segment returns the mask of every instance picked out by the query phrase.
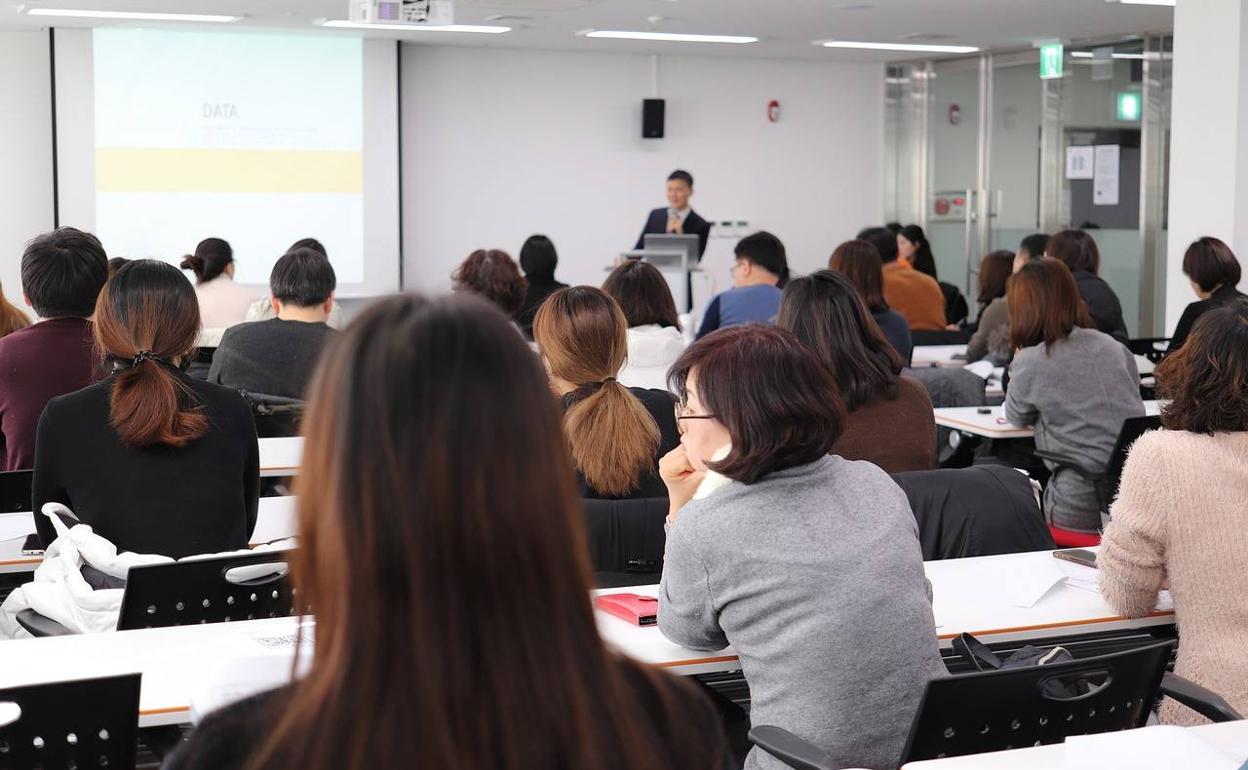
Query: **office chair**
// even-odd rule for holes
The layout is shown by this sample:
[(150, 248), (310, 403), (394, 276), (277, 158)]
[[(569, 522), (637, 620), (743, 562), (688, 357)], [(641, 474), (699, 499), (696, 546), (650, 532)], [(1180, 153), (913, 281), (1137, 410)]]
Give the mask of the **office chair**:
[(670, 507), (666, 498), (648, 498), (625, 500), (586, 499), (582, 500), (591, 558), (597, 587), (610, 588), (657, 583), (661, 576), (665, 543), (664, 523)]
[(135, 767), (140, 688), (140, 674), (117, 676), (24, 686), (0, 690), (0, 770), (41, 767), (47, 770), (75, 768), (108, 768), (112, 770), (131, 770)]

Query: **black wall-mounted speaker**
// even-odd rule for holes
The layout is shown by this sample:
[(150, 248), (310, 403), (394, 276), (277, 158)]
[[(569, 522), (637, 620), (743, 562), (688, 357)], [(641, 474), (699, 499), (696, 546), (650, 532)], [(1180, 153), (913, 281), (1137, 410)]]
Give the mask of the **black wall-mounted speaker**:
[(643, 119), (642, 134), (643, 138), (663, 138), (665, 122), (665, 99), (643, 99)]

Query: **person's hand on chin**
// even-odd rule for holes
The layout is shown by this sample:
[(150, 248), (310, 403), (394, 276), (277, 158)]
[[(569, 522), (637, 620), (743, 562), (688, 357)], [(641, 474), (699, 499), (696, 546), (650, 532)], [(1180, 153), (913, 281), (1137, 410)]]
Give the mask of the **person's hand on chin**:
[(662, 457), (659, 463), (659, 473), (668, 490), (670, 503), (668, 521), (674, 523), (679, 511), (693, 496), (706, 474), (705, 470), (696, 470), (691, 463), (683, 445), (678, 445)]

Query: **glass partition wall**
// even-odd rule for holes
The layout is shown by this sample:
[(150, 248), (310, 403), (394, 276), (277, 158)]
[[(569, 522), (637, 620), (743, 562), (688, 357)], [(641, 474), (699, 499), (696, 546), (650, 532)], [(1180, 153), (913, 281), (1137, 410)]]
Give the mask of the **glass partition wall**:
[(1165, 177), (1169, 130), (1170, 36), (1139, 36), (1121, 40), (1066, 45), (1061, 77), (1041, 80), (1038, 50), (994, 52), (947, 60), (898, 63), (886, 68), (885, 220), (917, 223), (927, 230), (941, 279), (961, 286), (975, 312), (978, 264), (984, 254), (999, 249), (1015, 250), (1024, 236), (1037, 231), (1052, 233), (1066, 227), (1083, 227), (1096, 238), (1102, 253), (1102, 275), (1119, 295), (1131, 336), (1160, 336), (1166, 234)]

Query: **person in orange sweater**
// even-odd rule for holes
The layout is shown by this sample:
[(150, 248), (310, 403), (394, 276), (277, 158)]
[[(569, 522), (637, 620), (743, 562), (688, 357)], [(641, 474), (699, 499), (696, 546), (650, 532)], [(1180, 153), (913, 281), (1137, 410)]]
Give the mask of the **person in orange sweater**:
[[(1248, 615), (1248, 514), (1242, 496), (1248, 487), (1248, 411), (1243, 407), (1248, 381), (1248, 304), (1237, 302), (1202, 315), (1183, 348), (1166, 357), (1156, 369), (1159, 397), (1166, 400), (1160, 417), (1164, 429), (1143, 434), (1131, 448), (1098, 557), (1100, 593), (1113, 608), (1128, 617), (1144, 616), (1156, 608), (1158, 589), (1169, 588), (1182, 637), (1174, 672), (1223, 696), (1237, 711), (1248, 711), (1248, 628), (1242, 620)], [(1169, 698), (1159, 708), (1160, 722), (1190, 726), (1207, 721)]]
[(871, 228), (860, 233), (858, 237), (873, 243), (879, 251), (883, 265), (884, 296), (888, 305), (905, 317), (912, 331), (938, 331), (946, 329), (945, 302), (940, 286), (936, 280), (914, 268), (908, 261), (899, 258), (896, 237), (893, 233), (884, 228)]

